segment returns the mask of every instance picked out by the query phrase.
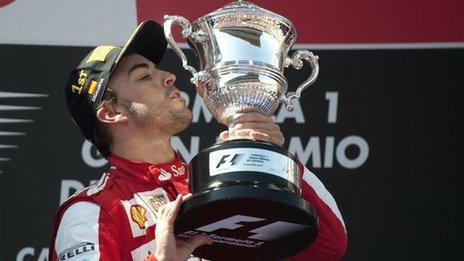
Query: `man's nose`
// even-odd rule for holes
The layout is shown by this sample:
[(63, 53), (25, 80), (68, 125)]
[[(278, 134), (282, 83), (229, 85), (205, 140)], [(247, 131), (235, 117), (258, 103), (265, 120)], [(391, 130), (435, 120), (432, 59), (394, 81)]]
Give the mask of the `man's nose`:
[(166, 75), (164, 77), (163, 82), (165, 86), (170, 86), (174, 85), (174, 84), (176, 80), (176, 76), (174, 74), (167, 72), (166, 71)]

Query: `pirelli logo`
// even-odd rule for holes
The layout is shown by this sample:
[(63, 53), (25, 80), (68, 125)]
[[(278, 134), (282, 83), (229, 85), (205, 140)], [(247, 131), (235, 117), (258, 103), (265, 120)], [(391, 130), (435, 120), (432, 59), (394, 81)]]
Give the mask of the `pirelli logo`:
[(91, 252), (96, 251), (96, 248), (95, 243), (91, 242), (84, 242), (79, 244), (78, 244), (67, 249), (63, 251), (59, 254), (59, 260), (66, 260), (74, 258), (77, 258), (77, 260), (83, 260), (79, 258), (83, 254)]

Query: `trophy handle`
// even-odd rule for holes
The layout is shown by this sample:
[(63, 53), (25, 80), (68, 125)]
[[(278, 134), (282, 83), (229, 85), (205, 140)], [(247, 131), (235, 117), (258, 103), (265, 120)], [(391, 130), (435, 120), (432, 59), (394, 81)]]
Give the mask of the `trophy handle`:
[(164, 33), (167, 40), (170, 45), (181, 60), (183, 65), (184, 69), (190, 72), (193, 76), (190, 81), (196, 85), (197, 85), (198, 79), (204, 76), (204, 72), (198, 73), (196, 69), (188, 64), (188, 61), (186, 56), (175, 41), (172, 35), (171, 29), (172, 25), (179, 24), (182, 28), (182, 34), (183, 38), (191, 38), (197, 42), (202, 42), (208, 39), (204, 32), (193, 32), (192, 27), (189, 21), (185, 18), (181, 16), (172, 15), (165, 15), (164, 18), (165, 21), (163, 25), (164, 29)]
[(300, 99), (302, 91), (314, 83), (319, 73), (319, 68), (318, 59), (319, 57), (315, 55), (311, 52), (307, 50), (298, 50), (293, 54), (291, 58), (287, 57), (285, 60), (285, 67), (289, 67), (290, 65), (297, 70), (301, 69), (303, 66), (303, 60), (307, 61), (311, 67), (311, 75), (302, 83), (298, 87), (295, 93), (296, 94), (286, 95), (281, 98), (286, 105), (287, 110), (293, 110), (293, 99)]

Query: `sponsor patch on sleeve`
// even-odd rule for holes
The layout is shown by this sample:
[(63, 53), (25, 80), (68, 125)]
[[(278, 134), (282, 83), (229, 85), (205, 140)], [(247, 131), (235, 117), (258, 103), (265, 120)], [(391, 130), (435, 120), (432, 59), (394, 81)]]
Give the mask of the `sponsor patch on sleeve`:
[(75, 258), (79, 260), (82, 260), (82, 255), (92, 252), (96, 252), (96, 248), (95, 243), (91, 242), (83, 242), (66, 249), (59, 253), (59, 259), (57, 259), (61, 261), (63, 260), (67, 260)]

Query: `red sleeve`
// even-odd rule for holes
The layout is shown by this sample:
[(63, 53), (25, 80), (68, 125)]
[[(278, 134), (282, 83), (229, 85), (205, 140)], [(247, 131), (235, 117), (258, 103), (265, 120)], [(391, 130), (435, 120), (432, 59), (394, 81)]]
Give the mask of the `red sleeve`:
[(313, 260), (324, 261), (339, 260), (344, 256), (347, 246), (347, 235), (345, 225), (343, 219), (336, 203), (332, 195), (327, 190), (318, 178), (306, 168), (305, 168), (302, 179), (302, 197), (310, 203), (316, 210), (318, 216), (319, 228), (319, 232), (313, 244), (303, 251), (296, 255), (289, 258), (289, 260)]
[(49, 256), (49, 260), (53, 261), (58, 259), (75, 260), (121, 260), (119, 246), (115, 232), (117, 230), (110, 216), (97, 204), (92, 202), (78, 201), (59, 210), (56, 220)]

